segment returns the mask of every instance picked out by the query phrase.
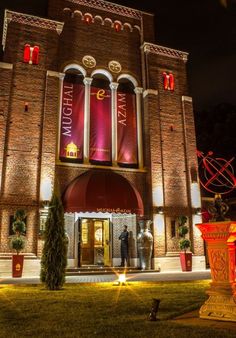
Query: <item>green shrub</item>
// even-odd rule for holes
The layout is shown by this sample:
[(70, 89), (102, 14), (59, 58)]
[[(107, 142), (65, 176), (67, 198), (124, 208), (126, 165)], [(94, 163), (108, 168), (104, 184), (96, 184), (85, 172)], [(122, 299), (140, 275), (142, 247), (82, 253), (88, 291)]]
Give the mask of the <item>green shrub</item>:
[(185, 236), (188, 232), (188, 227), (185, 225), (183, 225), (179, 227), (179, 236), (181, 237), (185, 237)]
[(14, 221), (12, 225), (13, 232), (16, 234), (11, 238), (10, 243), (11, 249), (15, 250), (17, 253), (17, 254), (24, 249), (26, 241), (25, 238), (24, 234), (26, 229), (25, 218), (26, 220), (26, 214), (24, 210), (21, 209), (17, 209), (14, 215)]
[(58, 194), (54, 193), (51, 200), (49, 206), (49, 211), (45, 227), (44, 239), (45, 239), (41, 261), (41, 270), (40, 274), (41, 280), (45, 285), (47, 289), (52, 290), (56, 290), (61, 289), (65, 281), (65, 270), (67, 262), (67, 238), (65, 234), (64, 223), (64, 212), (59, 192)]
[(190, 248), (191, 244), (191, 243), (189, 239), (187, 239), (184, 238), (180, 240), (179, 245), (180, 249), (185, 251)]
[(17, 252), (18, 255), (19, 253), (19, 252), (23, 250), (25, 246), (25, 239), (24, 237), (19, 235), (20, 236), (13, 236), (11, 239), (11, 248)]
[(16, 211), (14, 215), (14, 220), (17, 220), (24, 221), (26, 217), (26, 214), (24, 210), (23, 209), (20, 209), (16, 210)]
[(187, 233), (188, 235), (189, 230), (188, 226), (186, 224), (187, 220), (187, 216), (179, 216), (178, 218), (178, 222), (179, 226), (178, 231), (179, 235), (181, 238), (179, 242), (179, 245), (180, 249), (185, 251), (190, 248), (191, 244), (190, 240), (186, 238)]
[(20, 220), (17, 220), (13, 222), (13, 229), (14, 233), (16, 233), (23, 234), (25, 231), (26, 227), (25, 222)]
[(181, 216), (179, 216), (178, 219), (179, 226), (183, 226), (187, 221), (187, 216), (183, 215)]

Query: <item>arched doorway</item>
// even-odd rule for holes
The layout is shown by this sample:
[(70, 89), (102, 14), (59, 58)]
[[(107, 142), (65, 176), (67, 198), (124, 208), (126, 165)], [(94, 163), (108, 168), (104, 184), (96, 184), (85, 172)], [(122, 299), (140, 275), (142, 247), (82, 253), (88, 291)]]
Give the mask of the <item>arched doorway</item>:
[(124, 177), (110, 170), (103, 170), (95, 169), (90, 170), (79, 176), (70, 183), (66, 189), (62, 197), (65, 213), (74, 214), (78, 230), (78, 242), (74, 244), (76, 248), (78, 243), (78, 265), (102, 265), (107, 266), (116, 265), (118, 261), (117, 255), (119, 244), (118, 235), (123, 225), (130, 222), (130, 230), (136, 234), (136, 215), (143, 215), (143, 203), (140, 195), (136, 188)]

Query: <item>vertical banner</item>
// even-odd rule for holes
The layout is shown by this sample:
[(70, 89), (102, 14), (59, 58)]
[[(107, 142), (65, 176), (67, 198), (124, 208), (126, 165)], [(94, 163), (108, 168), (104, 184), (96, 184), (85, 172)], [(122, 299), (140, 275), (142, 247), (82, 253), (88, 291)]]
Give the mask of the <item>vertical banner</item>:
[(136, 96), (131, 93), (127, 93), (117, 92), (117, 145), (118, 157), (117, 161), (121, 164), (134, 165), (138, 165), (137, 150), (137, 126), (136, 107), (135, 100)]
[(73, 162), (77, 160), (80, 161), (83, 159), (83, 150), (84, 108), (84, 86), (75, 82), (72, 76), (71, 81), (66, 79), (63, 83), (61, 117), (60, 140), (60, 152), (59, 156), (62, 161), (68, 160)]
[(90, 160), (94, 161), (103, 162), (111, 162), (111, 91), (94, 87), (91, 87), (90, 108)]

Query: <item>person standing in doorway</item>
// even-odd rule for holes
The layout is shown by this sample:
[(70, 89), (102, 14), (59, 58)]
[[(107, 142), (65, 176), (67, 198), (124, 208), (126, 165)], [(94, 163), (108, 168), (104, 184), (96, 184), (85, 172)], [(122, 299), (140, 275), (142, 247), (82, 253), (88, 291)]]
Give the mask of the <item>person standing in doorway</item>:
[(123, 230), (120, 235), (119, 238), (120, 241), (121, 239), (121, 266), (123, 267), (128, 265), (128, 240), (129, 234), (127, 229), (127, 225), (124, 225)]

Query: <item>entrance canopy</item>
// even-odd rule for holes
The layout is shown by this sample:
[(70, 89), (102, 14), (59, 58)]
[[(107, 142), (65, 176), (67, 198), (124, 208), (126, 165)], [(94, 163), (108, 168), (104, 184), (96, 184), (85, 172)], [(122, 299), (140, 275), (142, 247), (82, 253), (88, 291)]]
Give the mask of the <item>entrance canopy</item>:
[(62, 197), (65, 212), (97, 212), (120, 213), (133, 213), (143, 215), (143, 204), (140, 195), (136, 189), (130, 184), (126, 178), (111, 171), (91, 170), (81, 175), (72, 181), (67, 188)]

